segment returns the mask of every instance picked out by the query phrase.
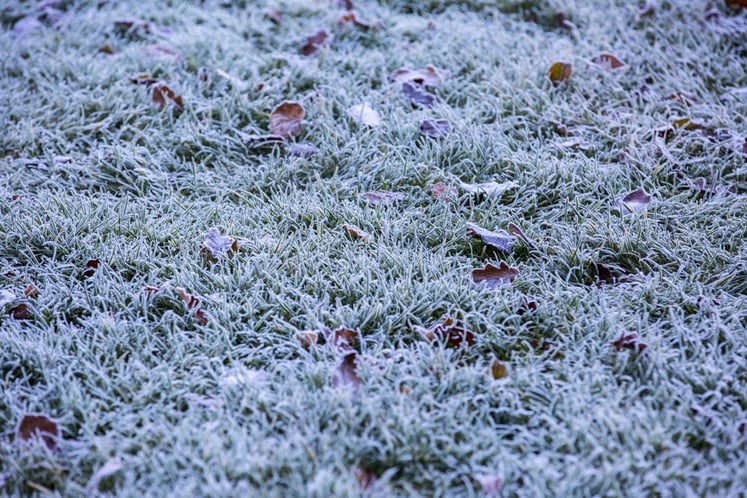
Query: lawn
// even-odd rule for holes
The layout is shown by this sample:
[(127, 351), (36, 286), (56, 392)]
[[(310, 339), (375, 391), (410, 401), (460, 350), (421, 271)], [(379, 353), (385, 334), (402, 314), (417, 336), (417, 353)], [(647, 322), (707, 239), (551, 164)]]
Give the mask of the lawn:
[(747, 491), (747, 10), (744, 1), (657, 0), (645, 5), (619, 0), (431, 0), (83, 1), (0, 2), (0, 496), (242, 497), (247, 496), (677, 496), (738, 497)]

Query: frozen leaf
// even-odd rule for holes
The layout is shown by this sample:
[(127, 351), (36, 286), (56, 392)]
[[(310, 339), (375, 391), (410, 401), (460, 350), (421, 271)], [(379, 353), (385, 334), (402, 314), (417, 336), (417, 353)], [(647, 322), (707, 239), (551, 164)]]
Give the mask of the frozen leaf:
[(444, 342), (449, 346), (458, 347), (464, 344), (469, 347), (473, 345), (476, 341), (476, 335), (471, 331), (457, 324), (454, 318), (445, 315), (441, 320), (429, 328), (425, 328), (420, 326), (413, 326), (414, 330), (422, 335), (427, 340), (431, 342), (437, 341)]
[(334, 347), (342, 351), (352, 351), (355, 340), (358, 335), (357, 331), (345, 327), (341, 327), (331, 332), (328, 331), (326, 340)]
[(629, 193), (621, 200), (616, 201), (614, 205), (623, 215), (642, 211), (646, 209), (651, 200), (651, 196), (644, 191), (643, 188), (639, 188)]
[(110, 476), (123, 469), (123, 462), (117, 457), (113, 457), (103, 464), (90, 478), (86, 486), (87, 493), (94, 493), (98, 488), (102, 480)]
[(359, 123), (367, 126), (374, 127), (381, 126), (382, 122), (379, 114), (366, 103), (355, 105), (347, 110), (350, 116)]
[(672, 126), (676, 129), (695, 130), (704, 128), (703, 124), (699, 122), (691, 120), (692, 119), (685, 117), (680, 118), (676, 118), (672, 120)]
[(401, 68), (393, 72), (389, 77), (392, 82), (399, 83), (412, 82), (422, 86), (430, 87), (439, 86), (448, 76), (448, 72), (439, 69), (429, 64), (425, 69), (420, 70), (416, 70), (408, 68)]
[(444, 119), (427, 119), (422, 122), (419, 129), (421, 134), (431, 137), (446, 137), (450, 132), (450, 125), (448, 121)]
[(431, 193), (434, 198), (439, 199), (448, 200), (456, 198), (458, 194), (458, 192), (456, 188), (448, 186), (442, 183), (437, 183), (431, 186)]
[(619, 352), (624, 349), (628, 349), (638, 353), (639, 354), (643, 352), (647, 348), (647, 344), (641, 341), (637, 333), (634, 332), (629, 334), (623, 334), (617, 339), (611, 343), (615, 350)]
[(355, 239), (361, 240), (365, 242), (369, 242), (372, 238), (370, 234), (364, 231), (356, 225), (350, 224), (343, 224), (342, 227), (345, 232), (350, 236)]
[(528, 300), (524, 297), (524, 301), (517, 311), (517, 314), (522, 315), (528, 313), (532, 313), (536, 312), (539, 306), (537, 302)]
[(56, 448), (61, 435), (57, 424), (47, 416), (42, 414), (29, 414), (24, 416), (20, 423), (16, 432), (16, 438), (19, 443), (27, 443), (36, 437), (40, 437), (48, 449), (52, 450)]
[(317, 331), (301, 331), (296, 333), (295, 337), (301, 344), (304, 348), (308, 349), (317, 344), (318, 338), (319, 336)]
[(618, 58), (614, 55), (610, 53), (603, 53), (591, 60), (594, 61), (593, 62), (607, 69), (617, 69), (625, 66), (625, 64)]
[(161, 110), (162, 110), (168, 106), (172, 106), (179, 110), (183, 109), (183, 100), (181, 95), (177, 95), (167, 84), (161, 82), (153, 85), (151, 97), (153, 103)]
[(239, 249), (238, 240), (229, 236), (221, 234), (218, 228), (213, 227), (208, 230), (202, 246), (200, 249), (200, 253), (206, 255), (208, 260), (214, 260), (230, 253), (236, 253)]
[(35, 16), (28, 16), (22, 18), (15, 23), (12, 32), (13, 35), (20, 38), (34, 34), (43, 30), (45, 25)]
[(475, 284), (481, 284), (490, 289), (494, 289), (503, 286), (508, 285), (515, 280), (519, 273), (517, 269), (508, 266), (505, 262), (501, 261), (498, 267), (488, 263), (484, 268), (472, 270), (471, 275)]
[(358, 390), (362, 383), (357, 373), (358, 361), (358, 354), (354, 351), (350, 351), (345, 354), (332, 375), (332, 385), (336, 388), (349, 388), (354, 391)]
[(381, 191), (373, 191), (362, 194), (362, 196), (369, 204), (376, 205), (391, 205), (404, 199), (405, 197), (404, 193), (399, 192)]
[(306, 56), (310, 56), (315, 54), (320, 50), (329, 46), (332, 41), (332, 36), (327, 30), (321, 30), (307, 37), (301, 48), (301, 53)]
[(25, 296), (29, 298), (34, 299), (39, 297), (40, 293), (39, 289), (33, 284), (29, 284), (26, 288), (23, 293), (24, 295)]
[(511, 236), (506, 232), (502, 230), (496, 232), (485, 229), (475, 224), (467, 223), (466, 230), (469, 235), (480, 238), (483, 243), (491, 246), (503, 253), (508, 255), (512, 253), (513, 250), (511, 240)]
[(93, 277), (96, 271), (100, 266), (102, 262), (98, 259), (91, 259), (86, 262), (84, 267), (83, 276), (88, 278)]
[(26, 303), (20, 303), (8, 309), (8, 314), (12, 319), (21, 321), (22, 320), (30, 320), (32, 317), (31, 311), (29, 305)]
[(269, 8), (265, 10), (265, 17), (273, 22), (278, 25), (282, 24), (283, 20), (283, 14), (279, 9), (275, 8)]
[(147, 286), (142, 290), (145, 294), (147, 299), (152, 299), (159, 294), (163, 292), (163, 289), (162, 289), (158, 287), (151, 286)]
[(421, 87), (410, 82), (404, 82), (402, 85), (402, 91), (405, 97), (414, 105), (430, 108), (434, 106), (438, 101), (437, 97), (422, 90)]
[(318, 151), (316, 147), (310, 144), (297, 143), (293, 143), (288, 146), (287, 150), (289, 155), (296, 157), (304, 158), (308, 158), (314, 156)]
[(114, 54), (114, 50), (108, 42), (97, 49), (97, 53), (103, 53), (109, 55), (110, 55)]
[(367, 31), (373, 27), (370, 23), (360, 20), (357, 16), (355, 12), (349, 11), (342, 14), (338, 21), (337, 20), (338, 25), (345, 25), (350, 24), (364, 31)]
[(500, 492), (503, 481), (502, 477), (498, 475), (490, 474), (479, 474), (474, 476), (480, 484), (483, 492), (488, 496), (497, 496)]
[(534, 249), (536, 248), (535, 244), (528, 238), (518, 226), (513, 223), (508, 223), (508, 232), (512, 235), (518, 236), (521, 240), (531, 248)]
[(610, 266), (596, 262), (592, 262), (591, 267), (598, 281), (598, 285), (605, 284), (611, 284), (622, 283), (626, 281), (627, 277), (621, 274), (618, 270), (614, 269)]
[(462, 182), (460, 182), (462, 189), (471, 194), (481, 194), (490, 197), (499, 196), (511, 189), (518, 187), (518, 184), (512, 181), (502, 182), (504, 183), (492, 182), (473, 184), (469, 184)]
[(355, 470), (354, 474), (360, 490), (364, 491), (370, 488), (374, 484), (376, 480), (376, 476), (367, 466), (361, 465)]
[(150, 55), (157, 57), (166, 58), (171, 58), (177, 60), (182, 60), (183, 56), (176, 50), (166, 46), (158, 44), (151, 44), (143, 47), (143, 51)]
[(16, 297), (14, 292), (8, 289), (4, 289), (0, 291), (0, 306), (3, 306), (16, 300)]
[(148, 74), (139, 74), (127, 79), (133, 84), (151, 85), (157, 83), (158, 81), (157, 79), (152, 77)]
[(496, 358), (494, 357), (491, 363), (491, 374), (494, 379), (501, 379), (507, 376), (507, 366)]
[(570, 63), (561, 62), (557, 62), (552, 65), (548, 71), (548, 76), (554, 86), (558, 86), (560, 83), (567, 82), (570, 78), (572, 74), (573, 69)]
[(305, 110), (299, 103), (290, 101), (285, 101), (274, 108), (270, 115), (270, 128), (273, 135), (277, 135), (286, 139), (290, 139), (298, 136), (301, 131), (303, 119), (305, 115)]
[(200, 325), (207, 325), (208, 321), (206, 312), (200, 308), (201, 301), (198, 297), (186, 293), (184, 289), (176, 289), (180, 297), (185, 304), (188, 313), (192, 313), (196, 322)]

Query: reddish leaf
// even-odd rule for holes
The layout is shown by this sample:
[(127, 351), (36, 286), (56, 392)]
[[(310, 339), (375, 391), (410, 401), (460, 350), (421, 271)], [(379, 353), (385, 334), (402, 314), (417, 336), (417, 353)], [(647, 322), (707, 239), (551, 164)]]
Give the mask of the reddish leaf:
[(518, 226), (513, 223), (508, 223), (508, 232), (512, 235), (518, 236), (521, 240), (531, 248), (534, 249), (536, 248), (535, 244), (528, 238)]
[(493, 358), (491, 365), (491, 374), (494, 379), (501, 379), (507, 376), (507, 366), (496, 358)]
[(103, 53), (109, 55), (110, 55), (114, 54), (114, 50), (108, 42), (97, 49), (97, 53)]
[(328, 331), (326, 340), (336, 348), (341, 351), (353, 351), (353, 345), (358, 335), (357, 331), (345, 327), (341, 327), (333, 331), (329, 332)]
[(207, 315), (204, 310), (200, 309), (201, 300), (195, 296), (188, 294), (182, 289), (176, 289), (179, 295), (185, 304), (187, 312), (193, 313), (195, 321), (200, 325), (207, 325), (208, 322)]
[(147, 74), (139, 74), (128, 78), (129, 81), (134, 84), (151, 85), (156, 83), (159, 81), (155, 78), (153, 78)]
[(327, 30), (321, 30), (316, 33), (307, 37), (301, 48), (301, 53), (306, 56), (310, 56), (315, 54), (320, 50), (330, 45), (332, 41), (332, 36)]
[(143, 291), (146, 295), (146, 299), (151, 299), (163, 291), (163, 289), (156, 287), (152, 286), (148, 286), (143, 289)]
[(358, 226), (350, 224), (343, 224), (342, 227), (345, 232), (350, 236), (355, 239), (361, 240), (365, 242), (369, 242), (371, 240), (372, 236), (368, 233), (359, 228)]
[(434, 198), (439, 199), (448, 200), (456, 198), (458, 194), (458, 192), (456, 188), (448, 186), (442, 183), (437, 183), (431, 186), (431, 193)]
[(747, 0), (727, 0), (727, 4), (732, 7), (734, 7), (747, 8)]
[(618, 272), (613, 270), (610, 266), (601, 263), (593, 262), (592, 261), (591, 266), (600, 284), (602, 283), (606, 284), (610, 284), (621, 283), (626, 279), (620, 276)]
[(628, 334), (623, 334), (617, 339), (611, 343), (617, 352), (621, 351), (624, 349), (628, 349), (638, 353), (639, 354), (643, 352), (647, 348), (647, 344), (641, 341), (636, 332)]
[(642, 211), (646, 209), (651, 200), (651, 196), (644, 191), (643, 188), (639, 188), (629, 193), (621, 200), (615, 201), (615, 207), (618, 208), (623, 215)]
[(414, 326), (415, 331), (419, 333), (427, 340), (431, 342), (437, 341), (444, 342), (449, 346), (458, 347), (464, 344), (469, 347), (473, 346), (476, 341), (476, 335), (471, 331), (461, 326), (457, 325), (455, 320), (446, 314), (441, 320), (428, 329), (418, 326)]
[(506, 254), (511, 254), (513, 250), (510, 235), (506, 232), (502, 230), (498, 232), (491, 231), (483, 228), (475, 224), (468, 223), (466, 227), (467, 234), (481, 239), (483, 243), (491, 246)]
[(517, 269), (508, 266), (505, 262), (501, 261), (498, 267), (488, 263), (484, 268), (472, 270), (471, 275), (475, 284), (481, 284), (490, 289), (494, 289), (504, 285), (508, 285), (515, 280), (519, 273)]
[(376, 476), (370, 469), (363, 465), (361, 465), (355, 470), (354, 474), (360, 490), (366, 490), (370, 488), (376, 481)]
[(415, 70), (408, 68), (401, 68), (393, 72), (389, 77), (392, 82), (399, 83), (412, 82), (422, 86), (430, 87), (439, 86), (444, 79), (448, 77), (448, 72), (443, 71), (429, 64), (424, 70)]
[(437, 97), (422, 90), (421, 87), (410, 82), (404, 82), (401, 87), (404, 95), (413, 105), (429, 108), (433, 107), (438, 101)]
[(343, 13), (337, 22), (338, 25), (342, 25), (351, 24), (356, 27), (364, 31), (367, 31), (373, 27), (371, 24), (361, 20), (357, 17), (356, 13), (351, 11)]
[(444, 119), (429, 119), (423, 121), (420, 126), (420, 132), (425, 135), (431, 137), (446, 137), (450, 132), (450, 125), (448, 121)]
[(399, 192), (381, 191), (373, 191), (362, 194), (362, 196), (369, 204), (376, 205), (391, 205), (404, 199), (405, 197), (404, 193)]
[(305, 110), (299, 103), (290, 101), (285, 101), (274, 108), (270, 115), (270, 128), (273, 135), (277, 135), (287, 139), (297, 137), (301, 131), (303, 119), (305, 115)]
[(608, 69), (617, 69), (625, 66), (625, 64), (618, 58), (614, 55), (609, 53), (603, 53), (591, 60), (594, 61), (593, 62), (604, 67)]
[(295, 337), (301, 344), (304, 348), (308, 349), (317, 343), (319, 337), (317, 331), (302, 331), (297, 333), (296, 333)]
[(345, 354), (332, 375), (332, 385), (336, 388), (349, 388), (355, 391), (363, 384), (357, 373), (358, 363), (358, 354), (354, 351), (350, 351)]
[(183, 109), (183, 101), (182, 96), (178, 95), (166, 84), (162, 82), (158, 82), (152, 88), (151, 98), (154, 104), (162, 111), (167, 105), (172, 106), (179, 110)]
[(32, 316), (30, 308), (27, 303), (20, 303), (8, 309), (8, 314), (12, 319), (21, 321), (24, 320), (31, 320)]
[(548, 71), (548, 76), (554, 86), (558, 86), (560, 84), (568, 81), (572, 75), (573, 69), (571, 63), (557, 62), (552, 65)]
[(39, 415), (29, 414), (24, 416), (19, 425), (16, 433), (16, 437), (19, 442), (24, 443), (28, 442), (38, 436), (40, 437), (49, 450), (56, 449), (57, 443), (61, 436), (60, 431), (57, 424), (45, 415)]
[(85, 269), (83, 272), (83, 276), (88, 278), (93, 277), (96, 271), (100, 266), (102, 262), (98, 259), (90, 259), (85, 264)]
[(39, 289), (33, 284), (29, 284), (23, 292), (24, 296), (34, 299), (39, 297), (40, 293)]

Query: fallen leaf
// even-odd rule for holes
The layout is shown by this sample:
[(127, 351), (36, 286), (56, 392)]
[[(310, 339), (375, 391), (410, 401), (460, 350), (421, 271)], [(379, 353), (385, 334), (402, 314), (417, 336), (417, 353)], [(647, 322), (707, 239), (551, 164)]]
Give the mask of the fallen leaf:
[(16, 439), (21, 443), (26, 443), (32, 440), (36, 437), (40, 437), (48, 449), (52, 450), (56, 448), (61, 435), (57, 424), (47, 416), (42, 414), (28, 414), (23, 417), (16, 432)]
[(625, 64), (618, 58), (614, 55), (610, 53), (603, 53), (592, 59), (592, 63), (593, 62), (607, 69), (617, 69), (625, 66)]
[(223, 256), (229, 255), (233, 253), (237, 253), (239, 249), (238, 240), (229, 236), (221, 234), (219, 228), (213, 227), (208, 230), (203, 243), (200, 249), (200, 253), (206, 256), (208, 260), (215, 260)]
[(33, 284), (29, 284), (26, 288), (23, 293), (24, 295), (25, 296), (29, 298), (34, 299), (39, 297), (40, 293), (39, 289)]
[(128, 78), (129, 81), (134, 84), (151, 85), (157, 83), (158, 81), (157, 79), (152, 77), (148, 74), (139, 74)]
[(434, 198), (439, 199), (446, 200), (450, 200), (456, 198), (458, 194), (458, 192), (456, 188), (448, 186), (442, 183), (437, 183), (431, 186), (431, 193)]
[(187, 312), (191, 313), (193, 312), (195, 320), (199, 325), (207, 325), (208, 322), (207, 315), (204, 310), (200, 309), (201, 300), (196, 296), (186, 293), (185, 290), (180, 288), (181, 289), (177, 289), (178, 294), (185, 304)]
[(626, 282), (627, 278), (618, 271), (607, 265), (596, 262), (592, 262), (591, 267), (596, 276), (598, 281), (598, 285), (603, 284), (613, 284)]
[(146, 295), (146, 299), (151, 299), (163, 291), (161, 288), (152, 286), (146, 286), (143, 290), (143, 291)]
[(337, 22), (338, 25), (342, 25), (351, 24), (356, 27), (364, 31), (366, 31), (372, 28), (371, 24), (361, 20), (357, 17), (356, 13), (351, 11), (343, 13)]
[(715, 193), (719, 192), (719, 188), (713, 185), (707, 183), (707, 180), (703, 177), (698, 177), (693, 179), (686, 178), (683, 182), (690, 188), (697, 191), (711, 193)]
[(98, 259), (91, 259), (86, 262), (84, 267), (83, 276), (88, 278), (93, 277), (96, 271), (100, 266), (102, 262)]
[(367, 126), (374, 127), (381, 126), (382, 122), (379, 114), (366, 103), (355, 105), (348, 109), (348, 114), (359, 123)]
[(320, 50), (329, 46), (332, 41), (332, 36), (327, 30), (321, 30), (316, 33), (307, 37), (301, 48), (301, 53), (306, 56), (310, 56), (315, 54)]
[(643, 188), (639, 188), (629, 193), (620, 200), (616, 201), (614, 205), (623, 215), (642, 211), (646, 209), (651, 200), (651, 196), (644, 191)]
[(355, 340), (358, 335), (357, 331), (345, 327), (341, 327), (333, 331), (329, 332), (328, 331), (326, 340), (336, 348), (342, 351), (352, 351)]
[(357, 373), (358, 361), (358, 354), (354, 351), (350, 351), (345, 354), (332, 375), (332, 385), (336, 388), (349, 388), (356, 392), (362, 384), (362, 382)]
[(495, 496), (499, 494), (502, 486), (503, 480), (501, 476), (492, 474), (479, 474), (474, 476), (480, 484), (483, 492), (488, 496)]
[(531, 248), (534, 249), (536, 248), (535, 244), (528, 238), (518, 226), (513, 223), (508, 223), (508, 230), (509, 234), (517, 236), (526, 244)]
[(508, 285), (515, 280), (519, 273), (518, 269), (508, 266), (505, 262), (501, 261), (497, 267), (489, 263), (482, 269), (475, 269), (470, 273), (475, 284), (481, 284), (490, 289), (495, 289), (501, 286)]
[(174, 106), (177, 110), (181, 110), (183, 107), (183, 100), (181, 95), (177, 95), (167, 84), (162, 82), (153, 84), (151, 98), (153, 103), (162, 111), (167, 105)]
[(639, 354), (643, 352), (647, 348), (647, 344), (641, 341), (636, 332), (628, 334), (623, 334), (616, 340), (611, 342), (616, 351), (621, 351), (624, 349), (628, 349), (638, 353)]
[(444, 119), (426, 119), (420, 125), (420, 133), (427, 136), (436, 138), (437, 137), (446, 137), (450, 132), (450, 125), (448, 121)]
[(114, 50), (108, 42), (97, 49), (97, 53), (102, 53), (110, 55), (114, 54)]
[(471, 331), (461, 326), (457, 325), (455, 319), (446, 314), (441, 320), (429, 328), (425, 328), (420, 326), (415, 326), (412, 328), (430, 342), (445, 342), (447, 346), (458, 347), (463, 344), (469, 347), (473, 346), (476, 341), (476, 335)]
[(429, 64), (425, 69), (420, 70), (416, 70), (408, 68), (401, 68), (391, 73), (389, 77), (390, 81), (397, 83), (413, 82), (419, 85), (427, 87), (433, 87), (438, 86), (449, 76), (448, 72), (439, 69)]
[(401, 86), (404, 96), (414, 105), (430, 108), (434, 106), (438, 101), (437, 97), (422, 90), (420, 86), (409, 82), (404, 82)]
[(27, 303), (20, 303), (8, 309), (8, 314), (12, 319), (20, 321), (27, 320), (31, 320), (32, 316), (30, 308)]
[(494, 357), (491, 363), (491, 374), (494, 379), (501, 379), (507, 376), (507, 366), (496, 358)]
[(269, 19), (273, 22), (278, 25), (282, 24), (283, 20), (283, 14), (279, 9), (275, 8), (269, 8), (265, 10), (265, 17)]
[(21, 38), (40, 32), (44, 29), (44, 24), (35, 16), (26, 16), (17, 21), (14, 25), (12, 31), (13, 36)]
[(392, 205), (405, 198), (405, 194), (400, 192), (380, 191), (372, 191), (362, 194), (362, 196), (369, 204), (376, 205)]
[(524, 297), (524, 301), (517, 311), (517, 314), (522, 315), (528, 313), (532, 313), (536, 312), (539, 306), (537, 302), (528, 300)]
[(490, 197), (499, 196), (511, 189), (518, 187), (518, 184), (512, 181), (502, 183), (494, 182), (471, 184), (460, 182), (461, 188), (471, 194), (481, 194)]
[(124, 466), (122, 461), (117, 457), (113, 457), (103, 464), (90, 478), (86, 486), (87, 493), (94, 493), (98, 488), (101, 481), (110, 476), (123, 469)]
[(677, 101), (689, 107), (694, 103), (696, 103), (699, 101), (698, 96), (694, 94), (689, 92), (681, 91), (677, 91), (667, 96), (668, 99)]
[(271, 133), (282, 137), (285, 139), (290, 139), (298, 136), (301, 132), (303, 119), (305, 115), (305, 110), (299, 103), (290, 101), (285, 101), (274, 108), (270, 115), (270, 125)]
[(304, 158), (308, 158), (313, 156), (319, 152), (316, 147), (310, 144), (297, 143), (293, 143), (288, 146), (287, 150), (289, 155), (296, 157)]
[(700, 129), (705, 128), (703, 124), (686, 117), (676, 118), (672, 120), (672, 126), (676, 129), (683, 129), (691, 131), (692, 130)]
[(513, 250), (511, 240), (511, 236), (506, 232), (502, 230), (496, 232), (485, 229), (475, 224), (468, 223), (466, 227), (466, 231), (470, 235), (481, 239), (483, 243), (491, 246), (503, 253), (507, 255), (511, 254)]
[(345, 232), (350, 236), (355, 239), (361, 240), (365, 242), (369, 242), (371, 240), (372, 236), (368, 233), (364, 231), (356, 225), (348, 224), (343, 224), (342, 227)]
[(554, 86), (558, 86), (560, 83), (567, 82), (570, 78), (572, 74), (573, 69), (571, 63), (557, 62), (552, 65), (548, 71), (548, 76)]
[(374, 484), (376, 480), (376, 476), (370, 469), (363, 465), (361, 465), (355, 470), (354, 474), (360, 490), (367, 490)]
[(142, 47), (143, 51), (148, 54), (157, 57), (168, 58), (172, 58), (178, 60), (182, 60), (183, 56), (176, 50), (166, 46), (158, 44), (145, 45), (147, 46)]
[(301, 344), (304, 348), (308, 349), (317, 343), (319, 335), (316, 331), (301, 331), (296, 333), (295, 337)]

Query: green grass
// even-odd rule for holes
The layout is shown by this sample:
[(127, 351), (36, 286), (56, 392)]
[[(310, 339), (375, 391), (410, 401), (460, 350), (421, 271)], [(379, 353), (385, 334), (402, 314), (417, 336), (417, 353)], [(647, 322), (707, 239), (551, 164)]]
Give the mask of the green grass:
[[(66, 19), (24, 36), (12, 31), (19, 19), (38, 12), (36, 2), (0, 2), (0, 288), (16, 297), (0, 309), (0, 496), (82, 496), (93, 473), (114, 456), (124, 467), (100, 483), (100, 496), (482, 496), (478, 475), (500, 476), (503, 496), (740, 496), (747, 487), (747, 305), (747, 171), (742, 145), (747, 135), (747, 13), (715, 2), (719, 22), (704, 20), (703, 4), (682, 0), (660, 1), (653, 16), (636, 19), (637, 6), (624, 1), (356, 1), (359, 18), (382, 26), (369, 32), (335, 24), (342, 12), (332, 0), (264, 2), (96, 2), (60, 1)], [(269, 134), (269, 112), (283, 100), (298, 100), (307, 110), (300, 141), (319, 149), (312, 158), (291, 157), (284, 146), (259, 148), (244, 144), (239, 133)], [(295, 334), (327, 327), (357, 329), (359, 390), (331, 386), (340, 355), (330, 343), (304, 349)], [(429, 90), (441, 100), (433, 109), (414, 109), (387, 76), (400, 67), (424, 68), (429, 63), (450, 73), (441, 86)], [(478, 336), (476, 345), (457, 349), (424, 341), (413, 327), (435, 324), (445, 313), (455, 317)], [(505, 257), (465, 235), (467, 223), (504, 230), (511, 221), (521, 227), (537, 248), (514, 239), (514, 254)], [(17, 426), (26, 413), (47, 414), (63, 433), (56, 450), (17, 442)], [(461, 182), (514, 181), (519, 186), (498, 197), (432, 198), (431, 185)], [(169, 83), (186, 103), (181, 114), (157, 110), (146, 87), (127, 80), (142, 72)], [(512, 284), (493, 291), (470, 283), (470, 271), (502, 259), (521, 272)], [(211, 226), (240, 240), (239, 253), (207, 263), (198, 250)], [(613, 203), (640, 186), (654, 198), (645, 211), (621, 217)], [(304, 38), (321, 28), (335, 34), (331, 46), (311, 58), (299, 54)], [(359, 126), (346, 110), (364, 101), (378, 111), (384, 123), (379, 129)], [(406, 198), (392, 206), (370, 206), (360, 196), (371, 189), (403, 192)], [(417, 131), (422, 119), (448, 119), (452, 132), (446, 138), (426, 138)], [(574, 64), (571, 80), (554, 88), (545, 74), (557, 60)], [(178, 288), (199, 297), (209, 322), (202, 326), (178, 295)], [(610, 72), (589, 61), (602, 52), (614, 52), (627, 66)], [(634, 332), (647, 347), (643, 353), (613, 348), (612, 341)], [(116, 29), (114, 21), (125, 18), (150, 22), (150, 32)], [(155, 43), (176, 49), (182, 58), (156, 57), (142, 49)], [(354, 224), (373, 235), (369, 244), (346, 236), (342, 224)], [(354, 472), (364, 466), (378, 478), (368, 490), (360, 489)], [(703, 127), (656, 133), (683, 116)], [(600, 283), (594, 264), (608, 266), (623, 282)], [(30, 306), (31, 320), (15, 320), (7, 312), (21, 301)], [(507, 378), (493, 380), (489, 368), (494, 357), (509, 366)], [(701, 176), (716, 192), (693, 191), (686, 183)], [(279, 26), (264, 16), (267, 7), (278, 7), (285, 17)], [(679, 90), (698, 97), (689, 105), (668, 97)], [(103, 263), (91, 278), (83, 274), (91, 258)], [(573, 29), (557, 27), (556, 14), (564, 12)], [(41, 290), (36, 299), (22, 296), (29, 283)], [(539, 304), (536, 313), (521, 313), (527, 300)], [(96, 52), (108, 42), (114, 55)], [(147, 285), (162, 289), (148, 298)]]

